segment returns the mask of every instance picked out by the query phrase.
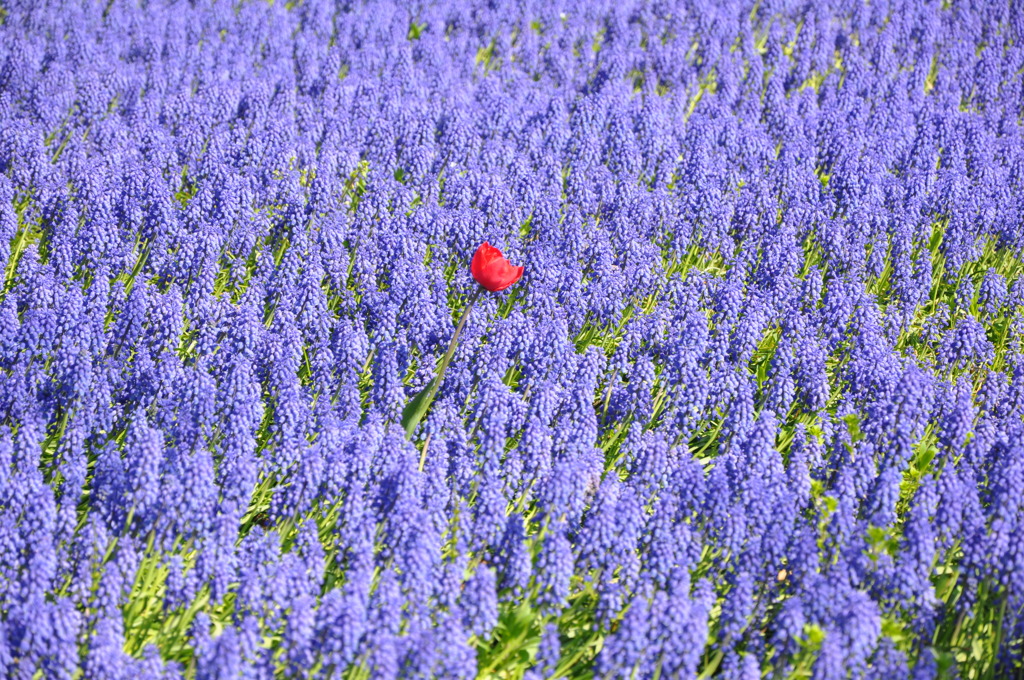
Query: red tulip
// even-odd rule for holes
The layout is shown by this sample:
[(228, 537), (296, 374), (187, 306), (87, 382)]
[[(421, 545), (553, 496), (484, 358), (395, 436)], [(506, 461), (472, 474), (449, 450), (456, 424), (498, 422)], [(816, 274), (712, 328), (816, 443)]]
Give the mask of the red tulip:
[[(506, 289), (521, 279), (524, 270), (522, 266), (516, 267), (511, 265), (498, 249), (485, 242), (476, 250), (471, 263), (471, 273), (482, 288), (477, 288), (471, 293), (435, 376), (404, 408), (401, 422), (407, 438), (411, 440), (419, 425), (431, 405), (455, 352), (458, 339), (473, 307), (483, 289), (493, 292), (498, 292)], [(427, 448), (423, 446), (419, 468), (422, 472)]]
[(475, 280), (482, 286), (492, 292), (498, 292), (506, 289), (520, 280), (524, 270), (523, 266), (513, 266), (502, 254), (500, 250), (485, 242), (476, 250), (471, 263), (471, 272)]

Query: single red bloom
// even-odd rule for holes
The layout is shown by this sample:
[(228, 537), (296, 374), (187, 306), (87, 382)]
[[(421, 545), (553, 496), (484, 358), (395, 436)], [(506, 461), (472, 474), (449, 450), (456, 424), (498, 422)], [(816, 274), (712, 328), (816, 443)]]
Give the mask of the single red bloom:
[(506, 289), (520, 280), (524, 270), (523, 266), (513, 266), (502, 254), (500, 250), (485, 242), (476, 250), (471, 263), (471, 272), (475, 280), (482, 286), (492, 292), (498, 292)]

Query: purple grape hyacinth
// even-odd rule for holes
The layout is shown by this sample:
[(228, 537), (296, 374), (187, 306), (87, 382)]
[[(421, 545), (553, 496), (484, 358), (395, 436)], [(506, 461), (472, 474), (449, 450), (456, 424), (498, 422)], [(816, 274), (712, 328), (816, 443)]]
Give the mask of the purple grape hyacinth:
[[(8, 0), (0, 11), (0, 676), (16, 678), (455, 677), (1012, 677), (1024, 668), (1024, 124), (1024, 11), (1017, 1), (788, 3), (747, 0), (534, 0), (85, 2)], [(523, 268), (514, 285), (475, 299), (472, 254), (485, 241)], [(406, 428), (403, 411), (425, 389), (434, 403)]]

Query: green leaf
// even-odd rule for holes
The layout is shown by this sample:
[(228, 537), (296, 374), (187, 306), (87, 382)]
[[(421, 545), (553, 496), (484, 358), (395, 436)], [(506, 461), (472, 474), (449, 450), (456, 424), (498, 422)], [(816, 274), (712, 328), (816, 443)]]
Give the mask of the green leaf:
[(510, 612), (506, 622), (507, 628), (511, 637), (525, 637), (535, 620), (535, 613), (531, 607), (529, 601), (524, 601), (520, 606)]
[(434, 378), (418, 393), (411, 399), (404, 409), (402, 415), (402, 426), (406, 434), (407, 438), (411, 438), (413, 433), (425, 414), (433, 400), (431, 394), (436, 378)]
[(408, 40), (419, 40), (422, 34), (427, 27), (427, 22), (419, 23), (411, 22), (407, 36)]
[(891, 639), (895, 643), (899, 645), (909, 641), (910, 637), (906, 630), (904, 622), (889, 616), (882, 617), (882, 625), (881, 629), (883, 634)]
[(819, 626), (812, 624), (805, 624), (804, 631), (806, 638), (803, 647), (817, 651), (825, 640), (826, 632)]

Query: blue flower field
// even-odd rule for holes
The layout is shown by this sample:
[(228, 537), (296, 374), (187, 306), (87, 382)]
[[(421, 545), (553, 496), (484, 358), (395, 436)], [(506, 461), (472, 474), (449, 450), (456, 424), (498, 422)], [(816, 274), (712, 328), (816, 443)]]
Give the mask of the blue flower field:
[(459, 679), (987, 680), (1024, 678), (1024, 2), (1000, 0), (0, 0), (0, 677), (16, 680)]

